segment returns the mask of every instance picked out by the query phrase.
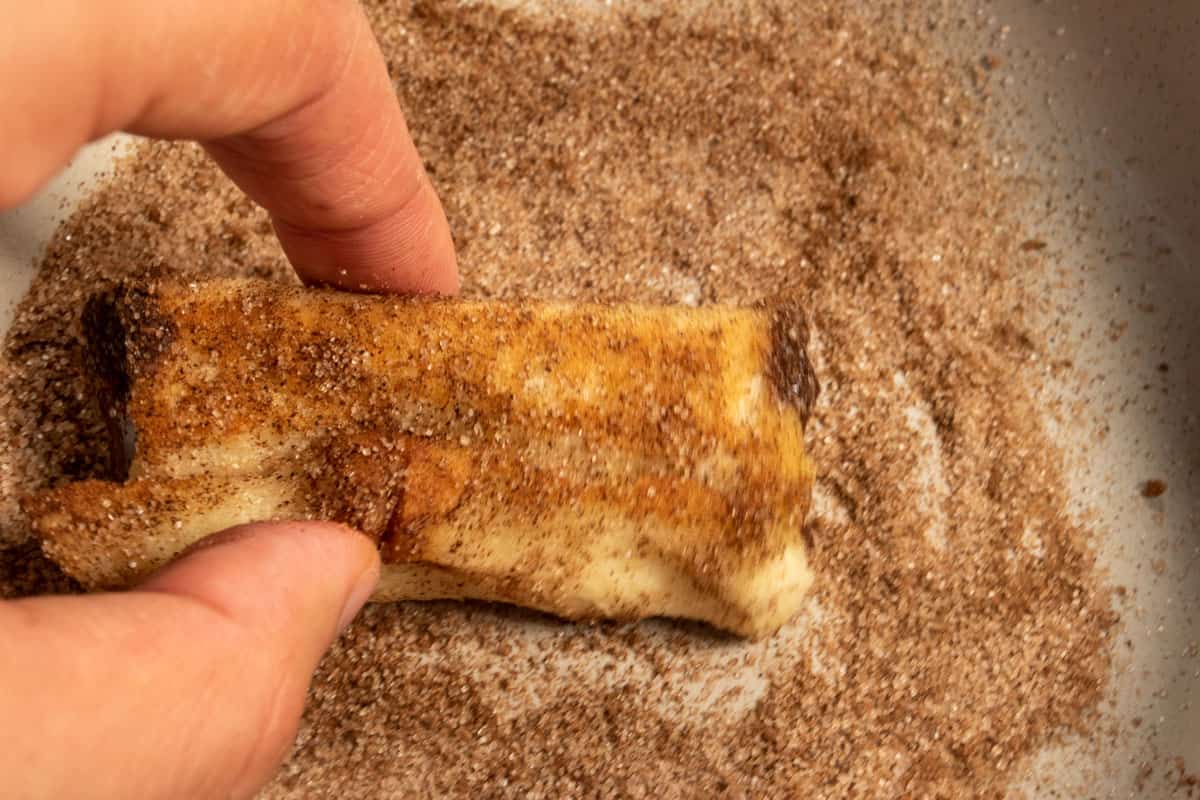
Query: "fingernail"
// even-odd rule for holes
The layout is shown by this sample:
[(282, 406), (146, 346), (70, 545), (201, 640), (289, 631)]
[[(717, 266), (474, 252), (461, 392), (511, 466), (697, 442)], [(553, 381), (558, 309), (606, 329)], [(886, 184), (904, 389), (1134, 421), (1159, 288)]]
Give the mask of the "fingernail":
[(338, 621), (337, 632), (339, 636), (345, 631), (374, 591), (379, 577), (377, 569), (373, 567), (364, 571), (359, 577), (354, 587), (347, 598)]

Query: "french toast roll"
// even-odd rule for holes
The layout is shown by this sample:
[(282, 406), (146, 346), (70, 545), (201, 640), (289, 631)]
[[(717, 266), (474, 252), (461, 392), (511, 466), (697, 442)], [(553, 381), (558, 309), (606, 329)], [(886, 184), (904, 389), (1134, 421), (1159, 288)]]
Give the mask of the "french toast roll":
[(228, 526), (263, 519), (332, 519), (352, 525), (377, 541), (384, 565), (376, 600), (471, 598), (517, 604), (572, 619), (683, 616), (751, 637), (773, 632), (796, 612), (812, 579), (802, 532), (814, 475), (802, 436), (818, 388), (806, 354), (805, 318), (796, 304), (691, 308), (539, 302), (510, 303), (353, 295), (240, 279), (193, 284), (125, 285), (91, 301), (82, 317), (89, 363), (111, 433), (112, 481), (81, 481), (34, 495), (24, 503), (51, 557), (89, 589), (133, 585), (199, 538)]

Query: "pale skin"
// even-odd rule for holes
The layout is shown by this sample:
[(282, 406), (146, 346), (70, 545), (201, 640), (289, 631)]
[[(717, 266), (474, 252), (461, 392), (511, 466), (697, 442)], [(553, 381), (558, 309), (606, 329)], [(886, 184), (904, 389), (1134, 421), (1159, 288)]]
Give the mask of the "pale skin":
[[(241, 188), (269, 211), (286, 254), (303, 280), (354, 289), (454, 293), (458, 285), (454, 250), (444, 213), (415, 150), (378, 48), (361, 10), (353, 0), (173, 0), (41, 0), (0, 5), (0, 209), (20, 204), (62, 167), (83, 144), (114, 131), (199, 141)], [(0, 769), (6, 798), (250, 797), (271, 778), (293, 740), (310, 679), (322, 654), (355, 615), (378, 580), (379, 557), (367, 538), (335, 524), (263, 522), (215, 535), (133, 591), (116, 594), (24, 599), (0, 603)]]

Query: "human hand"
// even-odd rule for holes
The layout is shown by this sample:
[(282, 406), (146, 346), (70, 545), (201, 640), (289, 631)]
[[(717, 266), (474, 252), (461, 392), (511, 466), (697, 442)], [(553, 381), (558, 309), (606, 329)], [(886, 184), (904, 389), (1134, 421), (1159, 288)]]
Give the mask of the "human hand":
[(329, 523), (257, 523), (213, 536), (134, 591), (101, 595), (20, 599), (0, 604), (0, 766), (5, 798), (249, 798), (273, 775), (294, 738), (312, 672), (327, 647), (364, 602), (378, 580), (379, 564), (375, 548), (365, 536)]
[[(359, 7), (351, 0), (249, 0), (245, 3), (43, 0), (37, 3), (5, 3), (0, 49), (0, 209), (20, 203), (67, 161), (81, 144), (118, 129), (157, 137), (198, 139), (239, 186), (269, 210), (285, 251), (302, 278), (358, 290), (455, 292), (458, 283), (453, 248), (444, 214), (408, 134), (380, 53)], [(269, 779), (292, 742), (312, 672), (323, 651), (364, 602), (378, 578), (378, 555), (368, 540), (334, 524), (261, 523), (218, 534), (133, 592), (82, 597), (35, 598), (0, 603), (0, 768), (6, 797), (248, 797)]]
[(118, 129), (153, 137), (198, 139), (235, 182), (270, 213), (285, 252), (303, 279), (353, 289), (453, 293), (459, 286), (453, 245), (443, 210), (413, 144), (378, 46), (356, 0), (249, 0), (234, 4), (194, 0), (105, 0), (40, 0), (3, 3), (0, 37), (0, 210), (23, 201), (68, 161), (81, 145)]

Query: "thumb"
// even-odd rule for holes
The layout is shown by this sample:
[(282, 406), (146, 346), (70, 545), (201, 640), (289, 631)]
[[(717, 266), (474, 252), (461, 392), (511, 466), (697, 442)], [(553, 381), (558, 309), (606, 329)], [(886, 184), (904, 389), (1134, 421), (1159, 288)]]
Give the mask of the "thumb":
[(79, 597), (32, 598), (0, 604), (0, 772), (5, 776), (6, 797), (249, 797), (273, 775), (294, 737), (312, 673), (325, 650), (374, 589), (379, 570), (378, 554), (367, 537), (329, 523), (256, 523), (213, 536), (135, 591)]

